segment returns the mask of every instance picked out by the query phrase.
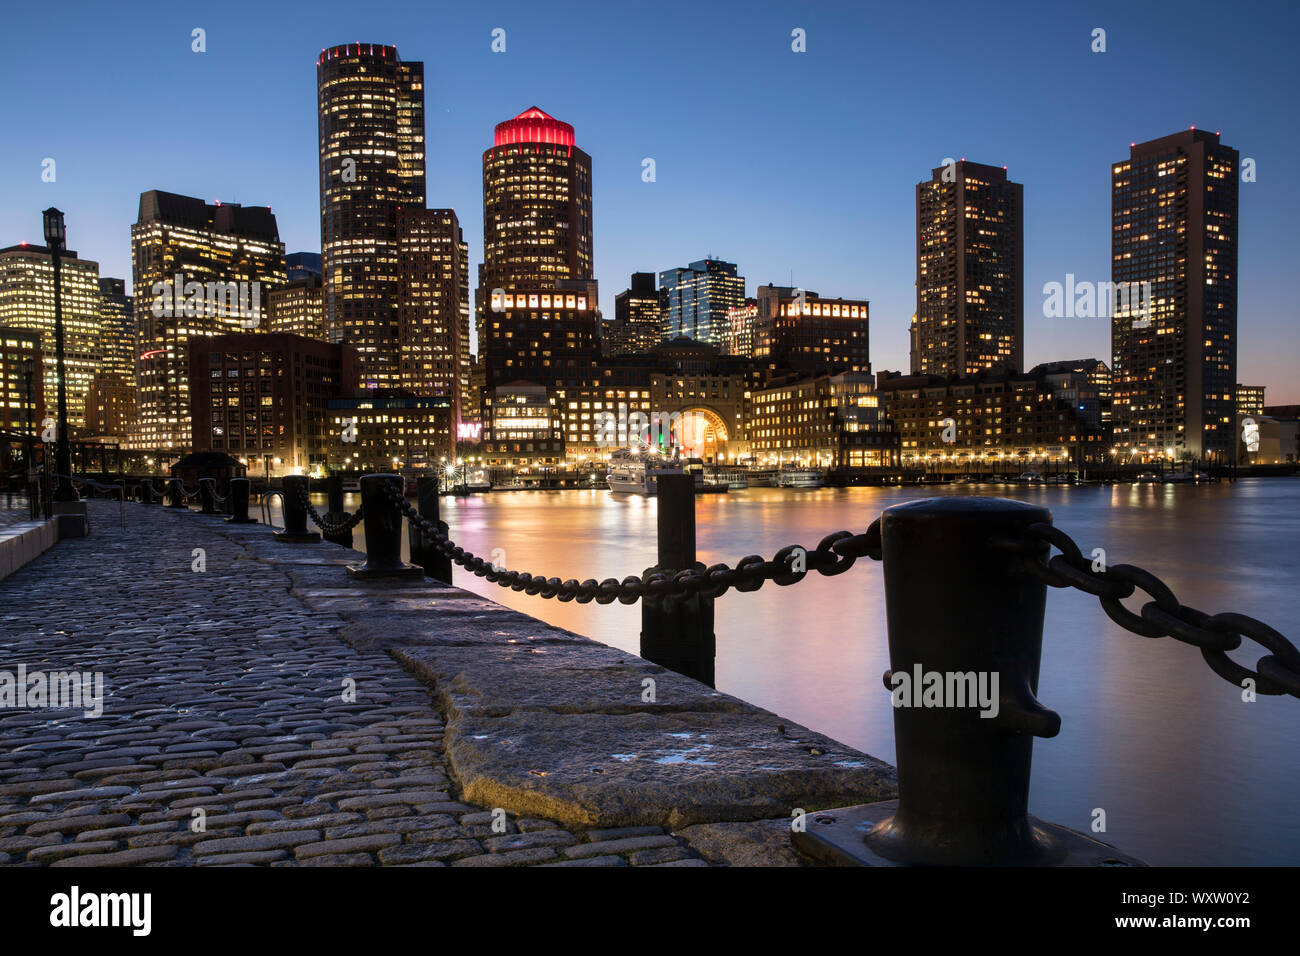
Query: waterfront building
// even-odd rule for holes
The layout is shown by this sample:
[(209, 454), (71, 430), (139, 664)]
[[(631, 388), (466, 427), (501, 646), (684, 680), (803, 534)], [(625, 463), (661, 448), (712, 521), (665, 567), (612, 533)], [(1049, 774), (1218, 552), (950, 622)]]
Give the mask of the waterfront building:
[(1129, 158), (1112, 165), (1112, 279), (1114, 283), (1149, 284), (1150, 294), (1146, 315), (1119, 310), (1111, 318), (1114, 389), (1113, 444), (1130, 460), (1195, 458), (1210, 464), (1230, 464), (1237, 449), (1234, 420), (1236, 409), (1238, 174), (1238, 151), (1220, 143), (1219, 134), (1193, 129), (1131, 146)]
[(266, 304), (271, 292), (285, 284), (284, 249), (271, 207), (216, 203), (151, 189), (141, 195), (137, 222), (132, 227), (132, 262), (136, 330), (137, 426), (129, 442), (132, 449), (176, 457), (190, 448), (189, 341), (194, 338), (253, 331), (267, 328)]
[[(101, 360), (102, 311), (98, 263), (78, 256), (75, 251), (65, 250), (60, 254), (67, 410), (70, 432), (74, 437), (84, 432), (87, 396)], [(41, 336), (44, 394), (49, 397), (51, 408), (37, 416), (37, 425), (46, 412), (54, 416), (58, 382), (55, 334), (53, 264), (48, 247), (23, 243), (0, 250), (0, 326), (34, 332)]]
[(1023, 186), (1008, 179), (1006, 169), (962, 160), (933, 169), (931, 180), (916, 184), (917, 253), (916, 311), (911, 332), (911, 373), (966, 376), (990, 369), (1023, 370)]
[(659, 272), (662, 339), (685, 336), (700, 342), (725, 347), (730, 337), (729, 310), (743, 305), (745, 300), (745, 278), (739, 275), (736, 264), (710, 258), (693, 262), (686, 266)]
[(789, 370), (806, 377), (838, 374), (845, 371), (870, 372), (869, 345), (869, 304), (866, 300), (824, 299), (815, 292), (796, 288), (765, 285), (756, 290), (757, 315), (755, 322), (753, 353), (755, 359), (771, 370)]
[(881, 413), (873, 378), (869, 370), (808, 378), (794, 376), (753, 393), (748, 432), (752, 458), (761, 465), (795, 464), (820, 468), (852, 468), (892, 466), (898, 463), (897, 436)]
[(319, 160), (324, 308), (331, 342), (346, 342), (359, 350), (362, 388), (391, 389), (401, 385), (399, 293), (398, 207), (425, 207), (424, 63), (400, 60), (395, 46), (354, 42), (323, 49), (317, 63)]
[(325, 467), (333, 426), (329, 400), (351, 396), (358, 388), (358, 356), (354, 348), (286, 332), (247, 332), (192, 339), (189, 372), (194, 451), (223, 452), (242, 461), (253, 475), (320, 474)]
[(343, 470), (355, 473), (398, 472), (436, 474), (446, 459), (454, 458), (456, 450), (449, 397), (443, 396), (420, 397), (378, 390), (363, 390), (358, 397), (345, 397), (328, 400), (328, 458), (325, 471)]
[(1266, 386), (1251, 386), (1238, 383), (1235, 390), (1236, 411), (1238, 415), (1266, 415), (1265, 408), (1266, 401), (1265, 396)]
[(479, 451), (489, 466), (519, 468), (560, 465), (565, 459), (565, 447), (562, 423), (555, 406), (555, 397), (545, 385), (524, 381), (515, 381), (493, 388), (489, 394)]
[(1060, 360), (1041, 364), (1031, 369), (1028, 374), (1043, 376), (1057, 396), (1071, 402), (1091, 427), (1100, 428), (1109, 433), (1108, 425), (1111, 418), (1111, 373), (1105, 363), (1095, 358), (1075, 360)]

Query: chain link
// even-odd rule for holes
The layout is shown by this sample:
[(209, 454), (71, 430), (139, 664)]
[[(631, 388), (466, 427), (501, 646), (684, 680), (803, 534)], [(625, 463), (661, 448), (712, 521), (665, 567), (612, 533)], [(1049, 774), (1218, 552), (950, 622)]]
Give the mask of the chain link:
[(309, 500), (306, 483), (299, 485), (298, 500), (312, 521), (323, 532), (328, 535), (340, 535), (349, 531), (356, 527), (364, 518), (364, 506), (358, 508), (357, 512), (351, 515), (344, 514), (341, 521), (319, 514)]
[[(1022, 555), (1024, 569), (1053, 588), (1072, 587), (1098, 597), (1103, 610), (1116, 624), (1130, 632), (1149, 638), (1169, 637), (1198, 648), (1208, 666), (1218, 675), (1238, 687), (1250, 679), (1257, 694), (1300, 696), (1300, 651), (1287, 638), (1259, 620), (1233, 612), (1211, 615), (1179, 602), (1171, 589), (1153, 573), (1126, 563), (1101, 568), (1084, 557), (1076, 543), (1063, 531), (1045, 522), (1029, 525), (1021, 539), (993, 539), (992, 547)], [(1272, 652), (1258, 660), (1254, 671), (1229, 659), (1226, 652), (1240, 648), (1244, 636)], [(1136, 614), (1121, 602), (1139, 591), (1149, 599)], [(1043, 561), (1054, 545), (1061, 553)]]

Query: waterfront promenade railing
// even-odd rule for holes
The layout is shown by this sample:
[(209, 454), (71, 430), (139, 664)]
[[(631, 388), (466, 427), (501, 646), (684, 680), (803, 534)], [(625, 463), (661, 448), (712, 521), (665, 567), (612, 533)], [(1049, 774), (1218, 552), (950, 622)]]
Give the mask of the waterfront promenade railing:
[[(862, 532), (839, 531), (826, 535), (813, 548), (788, 544), (768, 559), (755, 555), (707, 567), (696, 559), (693, 477), (661, 476), (657, 488), (658, 564), (639, 575), (580, 581), (524, 572), (494, 564), (456, 544), (439, 515), (437, 479), (422, 479), (416, 508), (407, 500), (400, 475), (370, 475), (361, 479), (361, 506), (355, 514), (343, 513), (341, 484), (330, 485), (330, 512), (321, 516), (310, 503), (307, 477), (284, 478), (284, 528), (275, 539), (291, 543), (319, 541), (308, 520), (332, 540), (351, 540), (352, 529), (364, 522), (365, 562), (347, 570), (357, 578), (433, 578), (451, 584), (453, 563), (503, 588), (564, 602), (642, 604), (642, 657), (712, 685), (715, 652), (714, 601), (728, 592), (752, 593), (768, 582), (791, 587), (812, 574), (840, 576), (861, 559), (882, 562), (890, 662), (883, 681), (894, 697), (899, 800), (816, 814), (817, 823), (791, 838), (805, 854), (836, 863), (998, 865), (1129, 865), (1139, 862), (1083, 834), (1033, 818), (1027, 812), (1033, 737), (1056, 737), (1062, 719), (1036, 699), (1047, 588), (1074, 588), (1095, 596), (1112, 622), (1144, 638), (1168, 637), (1197, 649), (1209, 667), (1250, 701), (1258, 695), (1300, 697), (1300, 650), (1282, 634), (1256, 618), (1231, 612), (1211, 614), (1181, 603), (1166, 583), (1139, 567), (1087, 558), (1043, 506), (1003, 498), (950, 496), (917, 500), (889, 507)], [(942, 695), (986, 678), (996, 693), (996, 706), (979, 708)], [(1268, 651), (1251, 669), (1227, 657), (1247, 639)], [(228, 495), (247, 521), (247, 480), (235, 478)], [(401, 560), (402, 518), (408, 522), (414, 566)], [(921, 684), (936, 690), (930, 675), (939, 675), (937, 703), (921, 699)], [(1122, 603), (1139, 592), (1146, 600), (1136, 612)]]

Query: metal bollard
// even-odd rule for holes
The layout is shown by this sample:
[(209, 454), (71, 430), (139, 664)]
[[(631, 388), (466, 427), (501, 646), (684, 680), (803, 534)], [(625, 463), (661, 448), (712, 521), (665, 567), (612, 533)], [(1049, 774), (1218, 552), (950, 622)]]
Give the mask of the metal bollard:
[[(341, 475), (330, 475), (327, 479), (328, 509), (326, 517), (335, 520), (342, 520), (345, 515), (344, 506), (343, 480)], [(353, 531), (351, 529), (338, 533), (322, 533), (325, 540), (350, 548), (353, 546)]]
[(231, 515), (225, 519), (227, 523), (243, 524), (250, 523), (258, 523), (257, 519), (249, 517), (248, 512), (250, 493), (250, 481), (245, 478), (235, 478), (230, 480), (230, 488), (228, 493)]
[(181, 479), (177, 478), (173, 478), (168, 485), (168, 493), (169, 503), (166, 508), (181, 510), (189, 510), (185, 500), (185, 496)]
[[(716, 637), (714, 631), (714, 599), (695, 594), (660, 598), (642, 597), (641, 658), (712, 686), (715, 680)], [(645, 570), (643, 581), (656, 570), (678, 571), (693, 568), (703, 570), (704, 566), (695, 560), (695, 499), (694, 478), (690, 475), (660, 475), (657, 479), (657, 502), (658, 567)]]
[(1056, 736), (1061, 718), (1036, 700), (1046, 585), (1023, 569), (1020, 554), (991, 546), (993, 539), (1019, 539), (1029, 524), (1052, 521), (1049, 509), (1007, 499), (950, 497), (914, 501), (888, 508), (880, 520), (891, 670), (884, 675), (893, 698), (899, 799), (814, 814), (805, 832), (792, 834), (795, 847), (826, 862), (868, 865), (1142, 865), (1138, 861), (1079, 832), (1032, 818), (1027, 811), (1033, 738)]
[(400, 556), (402, 513), (390, 499), (384, 485), (395, 487), (400, 494), (404, 489), (404, 481), (401, 476), (389, 474), (363, 476), (360, 480), (365, 538), (365, 562), (361, 565), (348, 565), (348, 573), (353, 577), (366, 579), (381, 578), (406, 578), (423, 579), (424, 572), (422, 568), (402, 561)]
[(301, 494), (307, 491), (307, 476), (292, 475), (283, 477), (282, 507), (285, 529), (275, 533), (274, 538), (279, 541), (289, 543), (315, 543), (321, 540), (320, 535), (307, 529), (307, 513), (301, 502)]
[(141, 504), (150, 505), (154, 503), (154, 491), (151, 479), (146, 478), (138, 484), (139, 493)]
[(215, 505), (215, 479), (204, 477), (199, 479), (201, 508), (199, 514), (206, 515), (219, 515)]
[[(429, 577), (447, 584), (452, 584), (452, 559), (433, 546), (415, 524), (408, 522), (408, 537), (411, 561), (421, 566)], [(435, 477), (421, 477), (418, 481), (418, 512), (445, 533), (450, 529), (447, 523), (440, 520), (439, 505), (439, 479)]]

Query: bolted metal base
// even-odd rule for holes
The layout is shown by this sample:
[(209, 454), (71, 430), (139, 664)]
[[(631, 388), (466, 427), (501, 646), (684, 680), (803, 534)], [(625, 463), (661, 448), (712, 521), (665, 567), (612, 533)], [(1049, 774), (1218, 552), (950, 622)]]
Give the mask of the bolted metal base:
[[(888, 837), (888, 828), (878, 829), (879, 825), (891, 821), (898, 808), (898, 800), (892, 800), (807, 814), (807, 831), (791, 833), (791, 844), (801, 854), (823, 865), (849, 866), (896, 867), (911, 864), (882, 856), (868, 843), (869, 835)], [(1067, 867), (1145, 867), (1145, 863), (1080, 832), (1028, 816), (1034, 842), (1042, 851), (1035, 858), (992, 865)], [(901, 839), (891, 842), (900, 857), (908, 855)], [(928, 855), (929, 847), (922, 847), (916, 855)]]
[(315, 532), (296, 533), (284, 531), (275, 532), (273, 536), (275, 540), (285, 543), (316, 543), (320, 542), (321, 538), (319, 534)]
[(368, 561), (361, 565), (347, 565), (348, 576), (359, 579), (408, 579), (423, 580), (425, 573), (423, 568), (399, 561), (396, 564), (377, 566)]

